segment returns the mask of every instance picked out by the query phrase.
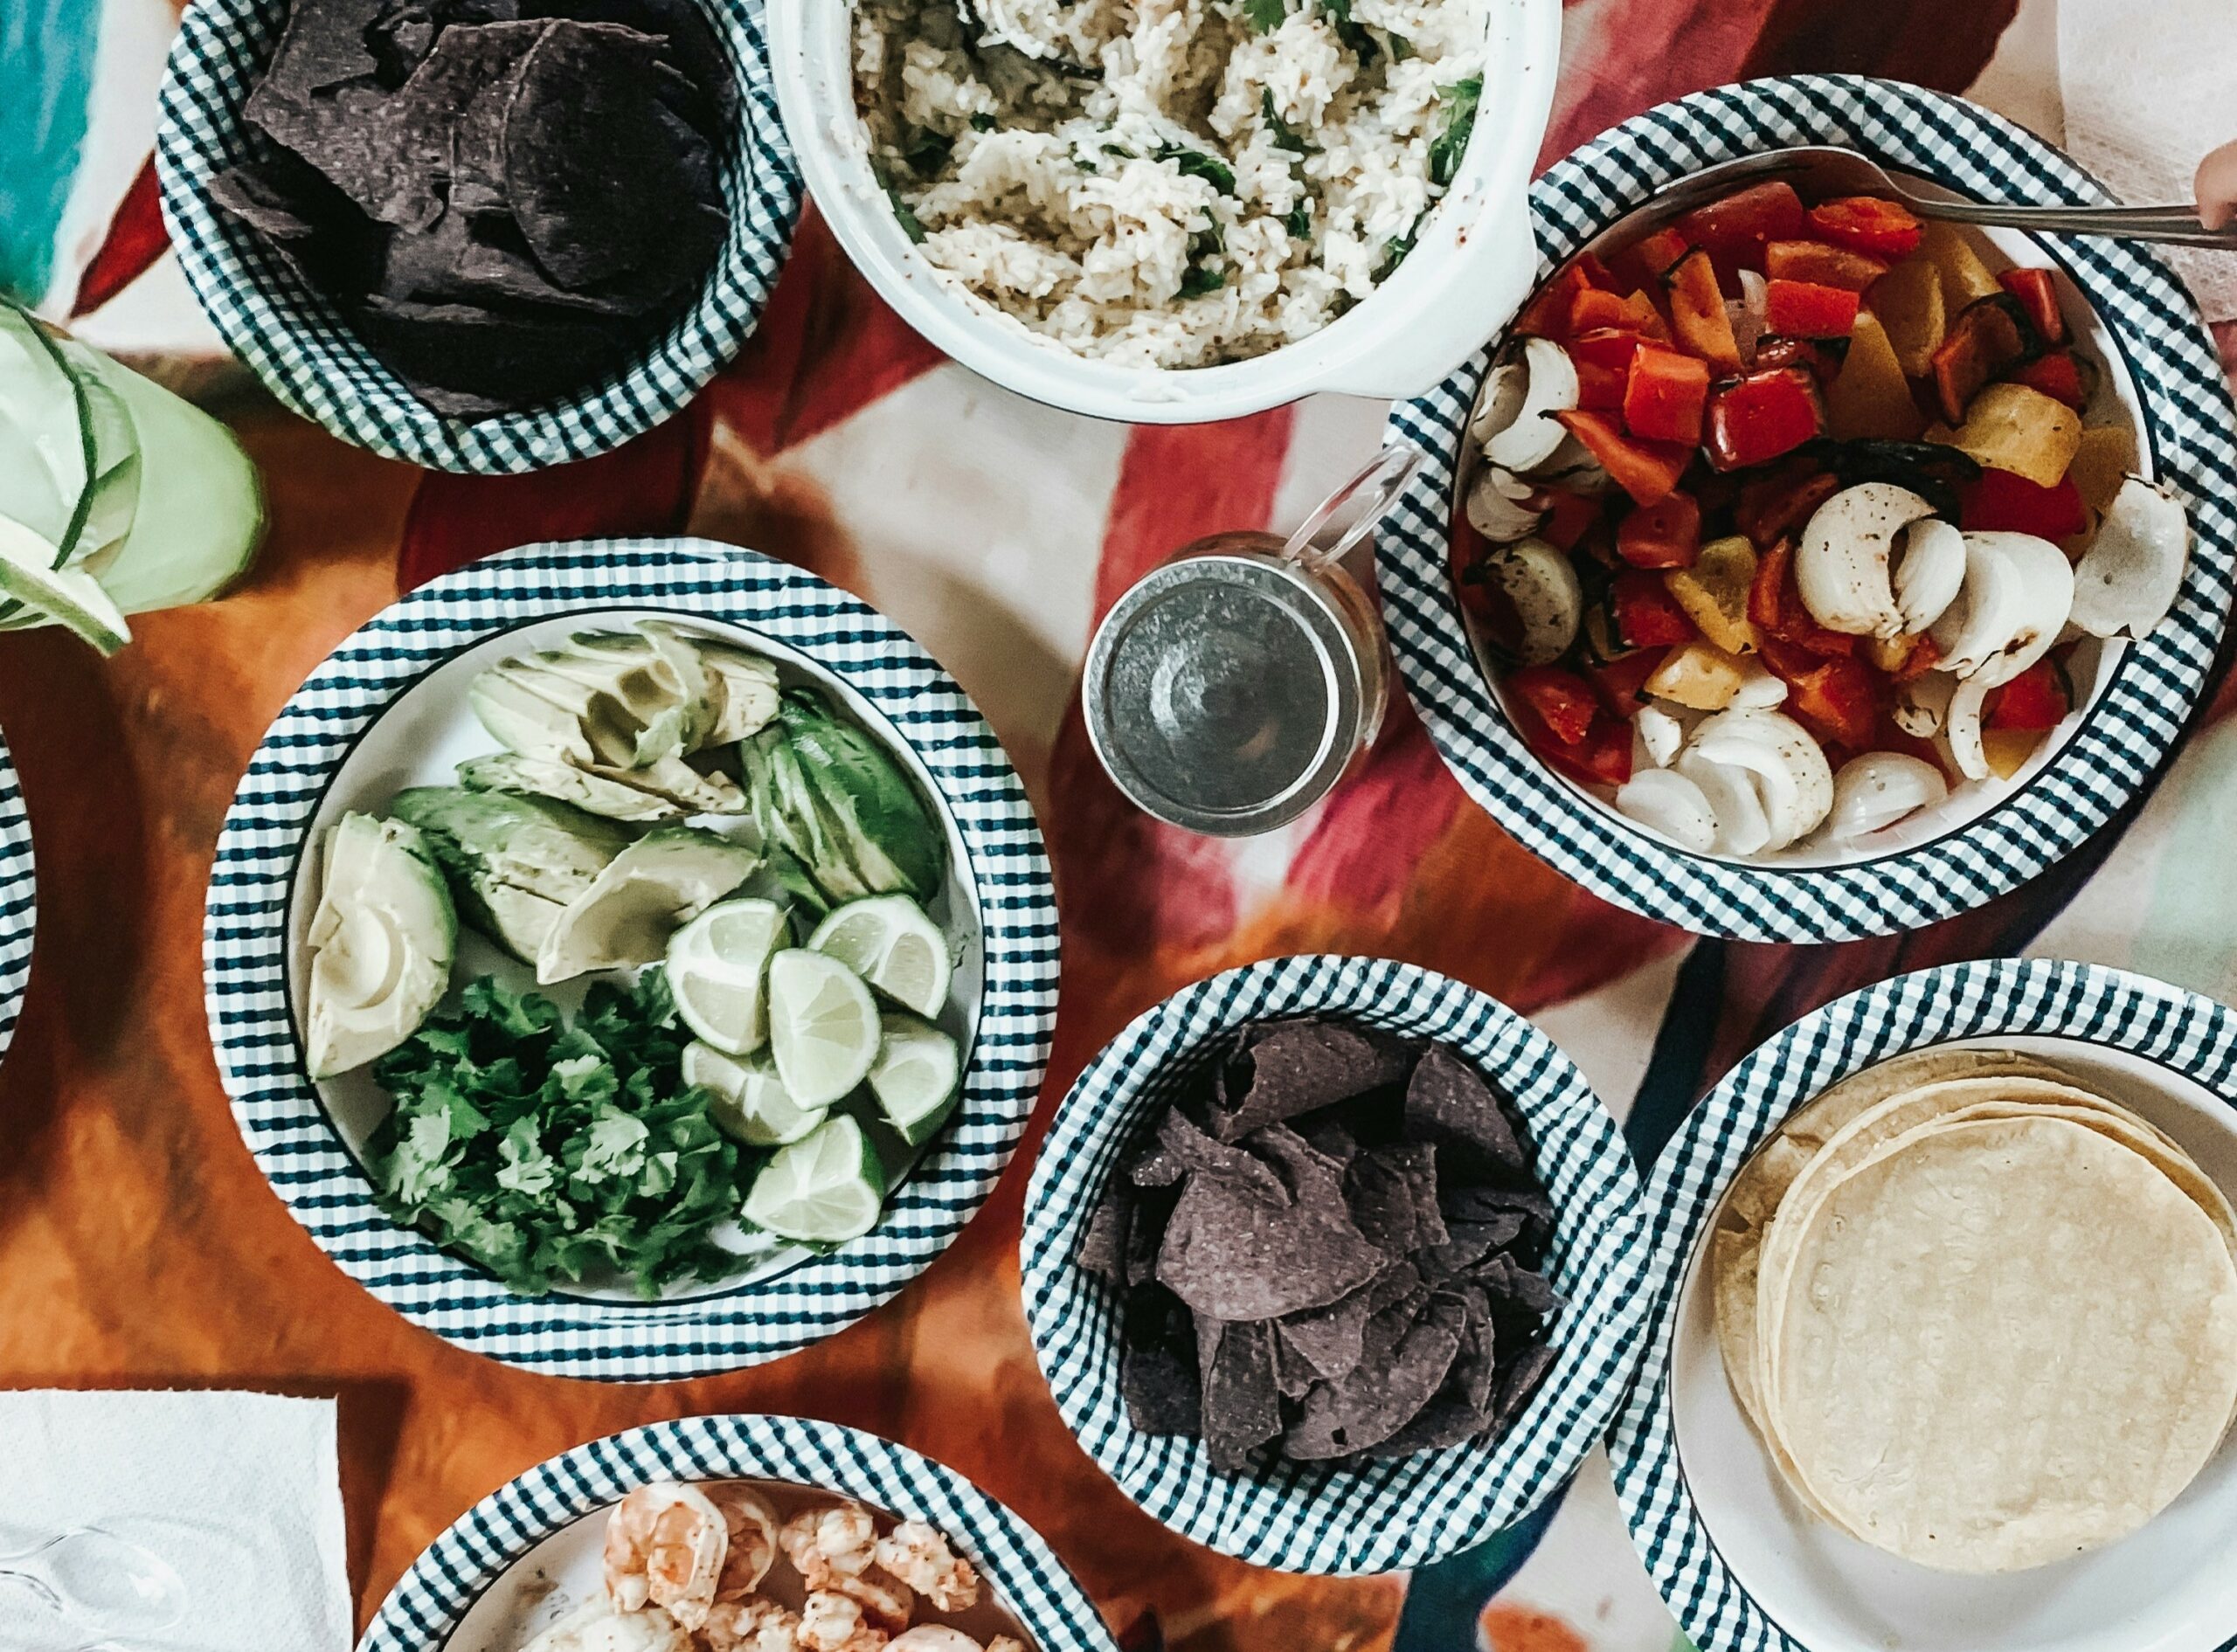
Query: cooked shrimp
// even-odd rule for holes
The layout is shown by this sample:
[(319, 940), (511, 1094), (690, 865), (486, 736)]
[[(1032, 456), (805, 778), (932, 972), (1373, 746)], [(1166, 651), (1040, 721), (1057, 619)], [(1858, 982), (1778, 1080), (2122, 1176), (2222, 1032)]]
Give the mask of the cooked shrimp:
[(728, 1551), (715, 1589), (717, 1602), (741, 1601), (756, 1591), (770, 1570), (777, 1552), (779, 1524), (775, 1509), (765, 1496), (745, 1487), (725, 1487), (710, 1495), (724, 1517), (727, 1528)]
[(532, 1640), (522, 1652), (694, 1652), (690, 1637), (666, 1612), (656, 1607), (620, 1614), (610, 1600), (594, 1599)]
[(1027, 1652), (1024, 1643), (1014, 1636), (996, 1635), (987, 1644), (986, 1652)]
[(889, 1641), (886, 1633), (866, 1623), (861, 1606), (848, 1596), (831, 1591), (816, 1591), (807, 1594), (801, 1617), (798, 1641), (807, 1652), (881, 1652)]
[(946, 1613), (966, 1610), (977, 1603), (980, 1593), (980, 1577), (968, 1561), (956, 1555), (943, 1535), (925, 1522), (905, 1519), (874, 1545), (873, 1552), (876, 1564), (929, 1599), (937, 1610)]
[(704, 1494), (693, 1487), (675, 1483), (654, 1483), (630, 1493), (616, 1505), (607, 1522), (604, 1554), (606, 1588), (614, 1606), (626, 1614), (652, 1605), (662, 1607), (685, 1629), (696, 1631), (704, 1621), (725, 1563), (728, 1542), (724, 1516)]
[(857, 1575), (833, 1575), (827, 1586), (832, 1592), (847, 1596), (860, 1605), (866, 1621), (887, 1634), (898, 1634), (909, 1627), (915, 1607), (916, 1595), (910, 1586), (876, 1565), (871, 1565)]
[(800, 1618), (778, 1603), (754, 1596), (739, 1600), (719, 1602), (710, 1608), (700, 1632), (710, 1652), (800, 1652)]
[(1015, 1652), (1024, 1652), (1019, 1642), (1009, 1637), (997, 1637), (991, 1647), (982, 1649), (979, 1642), (963, 1631), (944, 1625), (918, 1625), (890, 1642), (886, 1652), (992, 1652), (1006, 1645)]
[(844, 1504), (801, 1512), (785, 1523), (779, 1538), (779, 1545), (811, 1590), (827, 1588), (834, 1576), (856, 1576), (871, 1566), (876, 1538), (876, 1524), (871, 1513), (857, 1505)]

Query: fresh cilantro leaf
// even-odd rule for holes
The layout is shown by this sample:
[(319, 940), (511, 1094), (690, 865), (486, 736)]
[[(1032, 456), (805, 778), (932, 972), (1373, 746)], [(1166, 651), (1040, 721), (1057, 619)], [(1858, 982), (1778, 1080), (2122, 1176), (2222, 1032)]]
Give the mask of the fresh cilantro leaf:
[(1200, 151), (1169, 142), (1160, 145), (1155, 154), (1156, 160), (1173, 160), (1181, 175), (1199, 177), (1210, 183), (1218, 193), (1232, 197), (1236, 194), (1236, 176), (1230, 167), (1211, 156)]
[(1125, 159), (1139, 158), (1138, 152), (1128, 147), (1113, 143), (1105, 143), (1101, 146), (1101, 153)]
[(1287, 13), (1287, 0), (1243, 0), (1243, 11), (1256, 31), (1262, 34), (1271, 32), (1280, 27)]
[(1218, 290), (1225, 285), (1226, 278), (1224, 272), (1215, 267), (1203, 265), (1192, 265), (1184, 273), (1179, 287), (1179, 295), (1184, 298), (1196, 297)]
[(933, 176), (948, 160), (954, 140), (930, 128), (911, 127), (901, 149), (902, 159), (918, 176)]
[(1407, 61), (1418, 54), (1409, 40), (1402, 35), (1385, 31), (1393, 63)]
[(1477, 74), (1441, 90), (1440, 105), (1445, 115), (1445, 127), (1430, 146), (1428, 157), (1430, 182), (1441, 187), (1450, 185), (1456, 177), (1477, 115), (1483, 86), (1482, 75)]
[(997, 122), (993, 115), (984, 112), (972, 114), (969, 119), (969, 125), (973, 130), (982, 133), (995, 130)]
[(1262, 87), (1261, 113), (1274, 146), (1300, 156), (1319, 152), (1317, 147), (1311, 145), (1281, 117), (1276, 107), (1271, 87)]
[(1378, 283), (1387, 279), (1400, 265), (1416, 245), (1416, 234), (1410, 231), (1406, 236), (1394, 238), (1385, 243), (1383, 258), (1374, 273), (1373, 279)]
[(1380, 52), (1374, 36), (1352, 17), (1352, 0), (1318, 0), (1319, 8), (1342, 44), (1365, 66), (1372, 63)]
[(1290, 235), (1296, 238), (1310, 240), (1312, 233), (1310, 208), (1308, 204), (1301, 201), (1285, 218), (1285, 226)]

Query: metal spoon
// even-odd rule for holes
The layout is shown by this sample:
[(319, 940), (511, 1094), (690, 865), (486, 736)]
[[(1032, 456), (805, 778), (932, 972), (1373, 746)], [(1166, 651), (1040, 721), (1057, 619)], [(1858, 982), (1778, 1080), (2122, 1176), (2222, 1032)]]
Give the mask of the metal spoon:
[(2085, 234), (2150, 242), (2237, 250), (2237, 225), (2217, 231), (2206, 228), (2194, 204), (2109, 207), (2079, 204), (2025, 205), (1928, 198), (1911, 191), (1866, 156), (1839, 146), (1805, 146), (1737, 158), (1691, 176), (1655, 197), (1652, 206), (1657, 217), (1718, 198), (1741, 182), (1783, 176), (1809, 185), (1805, 195), (1870, 194), (1897, 199), (1921, 218), (2058, 234)]

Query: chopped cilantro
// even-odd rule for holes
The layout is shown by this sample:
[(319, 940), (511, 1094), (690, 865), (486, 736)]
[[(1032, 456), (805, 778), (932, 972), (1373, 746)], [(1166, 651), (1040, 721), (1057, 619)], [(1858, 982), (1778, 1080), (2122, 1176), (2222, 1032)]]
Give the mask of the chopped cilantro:
[(1414, 248), (1416, 242), (1416, 235), (1411, 231), (1406, 235), (1385, 243), (1383, 258), (1374, 273), (1373, 280), (1378, 283), (1389, 278)]
[(1287, 216), (1285, 221), (1289, 234), (1294, 238), (1309, 240), (1312, 236), (1312, 222), (1309, 204), (1301, 201)]
[(541, 1295), (557, 1282), (619, 1273), (649, 1299), (675, 1280), (722, 1277), (738, 1262), (709, 1239), (711, 1229), (735, 1218), (758, 1157), (729, 1138), (711, 1120), (706, 1092), (682, 1085), (680, 1061), (689, 1034), (678, 1026), (662, 971), (652, 970), (634, 990), (594, 984), (571, 1026), (551, 1000), (482, 978), (374, 1069), (394, 1104), (370, 1141), (367, 1159), (383, 1203), (400, 1220), (416, 1223), (523, 1295)]
[(1233, 196), (1236, 192), (1236, 175), (1227, 164), (1203, 152), (1168, 142), (1161, 145), (1155, 152), (1155, 159), (1174, 160), (1181, 175), (1199, 177), (1209, 183), (1221, 194)]
[(1261, 114), (1275, 147), (1300, 156), (1319, 152), (1317, 147), (1308, 144), (1303, 137), (1281, 117), (1275, 105), (1271, 87), (1262, 87)]
[(972, 114), (969, 119), (969, 125), (973, 130), (982, 133), (995, 130), (997, 122), (993, 115), (984, 112)]
[(1402, 35), (1385, 31), (1393, 62), (1403, 62), (1415, 57), (1417, 53), (1409, 40)]
[(1139, 158), (1137, 151), (1125, 146), (1113, 143), (1106, 143), (1101, 146), (1102, 153), (1126, 159)]
[(1215, 267), (1200, 264), (1191, 266), (1184, 273), (1179, 287), (1179, 295), (1183, 298), (1192, 298), (1216, 291), (1225, 285), (1226, 277), (1224, 272)]
[(926, 233), (922, 225), (911, 208), (903, 199), (897, 190), (889, 186), (887, 192), (897, 220), (911, 241), (920, 244), (925, 240)]
[(1262, 34), (1271, 32), (1281, 25), (1287, 13), (1287, 0), (1243, 0), (1243, 12), (1256, 31)]
[(952, 148), (954, 140), (928, 128), (911, 128), (901, 152), (904, 162), (920, 176), (932, 176), (946, 162)]
[(1430, 181), (1439, 186), (1450, 185), (1457, 175), (1476, 118), (1483, 86), (1482, 75), (1477, 74), (1441, 90), (1440, 103), (1446, 117), (1444, 130), (1430, 144), (1428, 158)]
[(1330, 24), (1340, 42), (1364, 65), (1372, 63), (1378, 53), (1378, 46), (1372, 34), (1352, 17), (1352, 0), (1318, 0), (1319, 10)]

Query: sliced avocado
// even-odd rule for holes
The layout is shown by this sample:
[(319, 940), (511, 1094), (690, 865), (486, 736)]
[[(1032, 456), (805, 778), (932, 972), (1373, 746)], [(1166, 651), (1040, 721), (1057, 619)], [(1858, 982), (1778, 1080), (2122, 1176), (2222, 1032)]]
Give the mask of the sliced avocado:
[(850, 858), (876, 892), (905, 892), (926, 901), (936, 893), (945, 875), (945, 843), (938, 824), (899, 764), (862, 729), (831, 716), (820, 702), (804, 695), (787, 697), (781, 721), (807, 778), (837, 821)]
[(308, 1063), (312, 1078), (322, 1079), (364, 1065), (398, 1047), (417, 1032), (447, 989), (457, 940), (457, 920), (450, 893), (423, 833), (406, 822), (350, 812), (339, 821), (328, 840), (322, 892), (308, 932)]
[(590, 764), (598, 758), (576, 715), (534, 692), (507, 667), (501, 666), (480, 673), (467, 688), (468, 705), (485, 729), (504, 747), (523, 757), (546, 762)]
[(464, 900), (472, 925), (525, 964), (533, 965), (565, 909), (565, 904), (510, 885), (484, 882), (470, 886)]
[(506, 752), (467, 761), (458, 765), (459, 782), (469, 790), (534, 794), (554, 798), (610, 819), (647, 823), (675, 819), (687, 812), (680, 804), (636, 785), (594, 775), (576, 767)]
[[(777, 670), (772, 662), (738, 646), (713, 639), (692, 638), (712, 681), (719, 687), (720, 711), (705, 739), (709, 745), (731, 745), (761, 731), (776, 715), (779, 706)], [(643, 622), (642, 628), (650, 632), (658, 622)]]
[(578, 896), (632, 840), (633, 834), (616, 823), (550, 798), (451, 787), (418, 787), (401, 791), (391, 805), (391, 813), (426, 832), (438, 860), (454, 878), (477, 878), (516, 888), (564, 903)]
[(656, 827), (618, 854), (583, 894), (571, 901), (537, 953), (538, 982), (547, 985), (590, 971), (649, 964), (661, 960), (675, 930), (747, 880), (759, 865), (759, 855), (750, 847), (714, 833), (681, 825)]
[(591, 771), (601, 778), (641, 788), (675, 805), (682, 812), (693, 814), (737, 815), (747, 812), (749, 806), (743, 792), (724, 775), (703, 771), (681, 758), (665, 758), (640, 769), (619, 770), (598, 766)]

